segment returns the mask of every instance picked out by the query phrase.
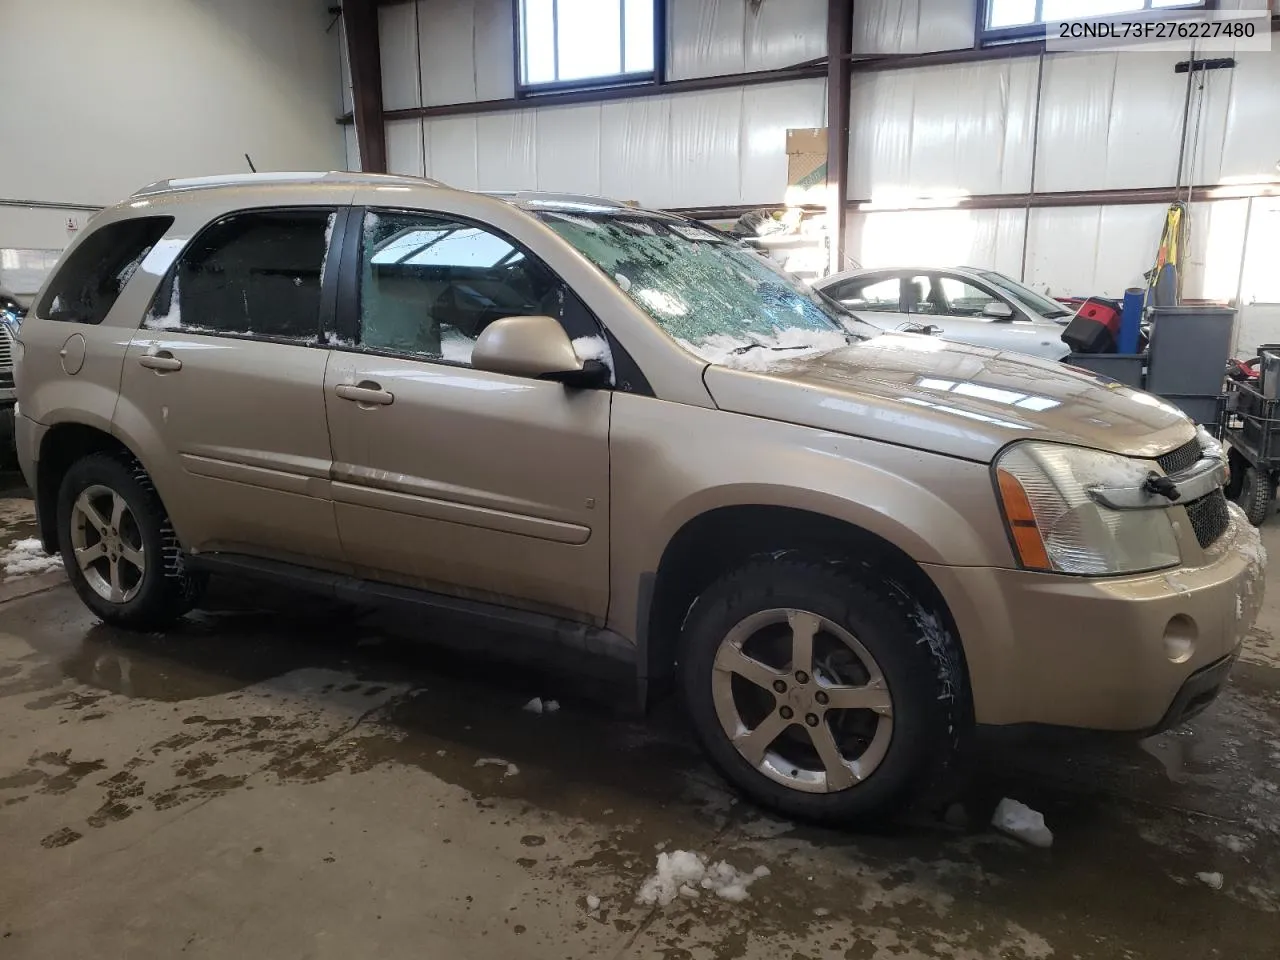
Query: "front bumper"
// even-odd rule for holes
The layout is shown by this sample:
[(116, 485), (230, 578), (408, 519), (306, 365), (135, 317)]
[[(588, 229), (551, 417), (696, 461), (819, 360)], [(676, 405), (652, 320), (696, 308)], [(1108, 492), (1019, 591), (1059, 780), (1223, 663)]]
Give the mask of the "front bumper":
[(1091, 579), (995, 568), (925, 567), (950, 607), (963, 644), (973, 690), (975, 720), (986, 725), (1041, 724), (1114, 731), (1148, 731), (1175, 723), (1203, 707), (1222, 684), (1239, 645), (1257, 617), (1264, 591), (1263, 566), (1254, 547), (1257, 532), (1235, 514), (1228, 530), (1206, 554), (1205, 565), (1119, 578)]

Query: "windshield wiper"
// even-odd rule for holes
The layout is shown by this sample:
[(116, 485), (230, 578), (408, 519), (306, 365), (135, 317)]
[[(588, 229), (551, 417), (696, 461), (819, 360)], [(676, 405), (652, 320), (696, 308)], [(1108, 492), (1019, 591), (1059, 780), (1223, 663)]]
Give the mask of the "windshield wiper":
[(742, 355), (754, 349), (759, 348), (767, 349), (776, 352), (807, 350), (814, 348), (814, 345), (807, 344), (792, 346), (770, 346), (757, 342), (753, 342), (733, 349), (729, 352), (733, 355)]

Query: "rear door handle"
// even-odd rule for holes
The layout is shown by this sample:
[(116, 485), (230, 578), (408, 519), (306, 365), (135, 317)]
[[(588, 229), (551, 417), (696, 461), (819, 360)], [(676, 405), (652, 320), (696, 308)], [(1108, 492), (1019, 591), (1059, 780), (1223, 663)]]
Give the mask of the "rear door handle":
[(343, 384), (336, 386), (335, 392), (338, 397), (366, 406), (377, 405), (389, 405), (393, 403), (395, 397), (391, 392), (383, 390), (380, 384), (366, 380), (355, 385)]
[(182, 370), (182, 361), (176, 358), (168, 350), (159, 350), (155, 352), (148, 352), (139, 358), (139, 364), (143, 367), (161, 372), (170, 372)]

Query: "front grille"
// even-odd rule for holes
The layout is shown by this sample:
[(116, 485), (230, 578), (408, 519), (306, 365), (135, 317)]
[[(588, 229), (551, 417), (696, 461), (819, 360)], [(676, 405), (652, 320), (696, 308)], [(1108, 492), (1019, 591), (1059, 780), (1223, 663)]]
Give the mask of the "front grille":
[(1226, 498), (1222, 490), (1215, 491), (1185, 506), (1197, 540), (1202, 548), (1207, 548), (1221, 537), (1229, 525), (1229, 515)]
[(1198, 439), (1194, 438), (1190, 442), (1176, 449), (1157, 458), (1158, 463), (1166, 475), (1172, 475), (1180, 472), (1190, 467), (1203, 455)]
[(13, 362), (12, 355), (12, 342), (7, 330), (0, 325), (0, 368), (10, 368)]

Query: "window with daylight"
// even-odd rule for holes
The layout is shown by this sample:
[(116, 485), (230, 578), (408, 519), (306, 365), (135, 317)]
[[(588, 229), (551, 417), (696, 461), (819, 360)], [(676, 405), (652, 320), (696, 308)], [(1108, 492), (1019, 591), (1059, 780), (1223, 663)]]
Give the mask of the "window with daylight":
[(531, 91), (636, 83), (656, 79), (655, 0), (519, 0), (520, 88)]
[(1080, 20), (1130, 14), (1141, 14), (1153, 11), (1195, 9), (1209, 6), (1209, 0), (986, 0), (985, 34), (990, 35), (1024, 35), (1037, 31), (1042, 25), (1065, 20)]

